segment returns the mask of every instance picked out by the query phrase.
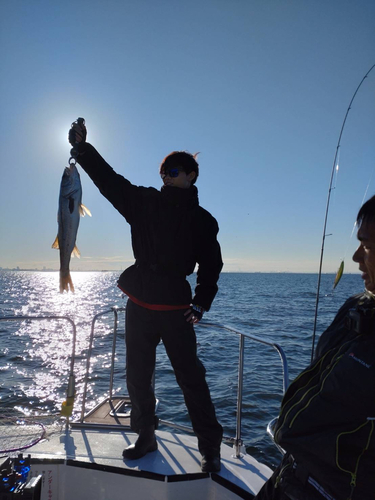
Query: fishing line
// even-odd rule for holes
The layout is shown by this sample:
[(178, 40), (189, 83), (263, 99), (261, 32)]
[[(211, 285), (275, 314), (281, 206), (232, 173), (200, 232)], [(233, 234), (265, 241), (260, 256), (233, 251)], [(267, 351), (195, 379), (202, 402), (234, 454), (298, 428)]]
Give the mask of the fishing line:
[[(336, 166), (334, 170), (334, 174), (332, 191), (333, 195), (332, 203), (333, 207), (332, 210), (335, 211), (336, 205), (336, 191), (338, 179), (340, 156), (340, 150), (338, 153), (338, 157), (336, 162)], [(334, 233), (328, 233), (330, 234), (326, 234), (326, 236), (330, 236)]]
[[(334, 291), (342, 276), (344, 269), (344, 257), (341, 261), (340, 265), (336, 274), (332, 290), (331, 292), (326, 294), (325, 297), (329, 297), (329, 296), (333, 295)], [(334, 191), (334, 195), (337, 185), (338, 173), (340, 169), (339, 164), (340, 166), (340, 152), (338, 152), (338, 158), (336, 163), (334, 179), (334, 187), (331, 189)], [(333, 199), (334, 209), (335, 207), (336, 199), (335, 195)], [(330, 234), (326, 234), (326, 236), (330, 236), (334, 233), (328, 233)]]
[[(336, 168), (338, 155), (341, 144), (341, 140), (346, 121), (353, 102), (360, 88), (364, 81), (368, 76), (370, 72), (375, 68), (375, 63), (368, 71), (362, 79), (355, 91), (352, 97), (348, 107), (343, 121), (338, 140), (331, 173), (329, 186), (327, 200), (325, 216), (324, 221), (322, 243), (320, 257), (319, 269), (318, 278), (316, 300), (314, 322), (312, 345), (311, 360), (313, 360), (313, 356), (314, 352), (317, 322), (318, 311), (321, 279), (322, 269), (324, 250), (325, 239), (327, 235), (326, 232), (328, 215), (333, 182), (335, 170)], [(341, 265), (339, 270), (343, 270)]]
[[(331, 194), (332, 197), (330, 201), (331, 211), (335, 212), (336, 204), (336, 192), (338, 180), (338, 174), (340, 169), (339, 165), (340, 159), (340, 152), (338, 149), (336, 164), (333, 171)], [(330, 233), (325, 232), (325, 237), (334, 235), (333, 234), (333, 232), (328, 232)], [(328, 225), (328, 220), (327, 223)], [(327, 226), (326, 229), (327, 231)]]

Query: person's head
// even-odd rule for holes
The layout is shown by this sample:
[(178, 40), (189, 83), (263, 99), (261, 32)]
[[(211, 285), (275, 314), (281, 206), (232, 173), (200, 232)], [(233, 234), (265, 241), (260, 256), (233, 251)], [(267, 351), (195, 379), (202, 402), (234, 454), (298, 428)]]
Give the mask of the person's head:
[(160, 166), (160, 174), (165, 185), (182, 188), (188, 188), (195, 183), (199, 173), (199, 166), (196, 160), (197, 154), (193, 155), (184, 151), (174, 151), (164, 158)]
[(359, 264), (359, 270), (362, 271), (362, 278), (368, 291), (375, 293), (375, 196), (373, 196), (360, 209), (357, 216), (357, 226), (358, 228), (357, 237), (360, 243), (353, 256), (353, 260)]

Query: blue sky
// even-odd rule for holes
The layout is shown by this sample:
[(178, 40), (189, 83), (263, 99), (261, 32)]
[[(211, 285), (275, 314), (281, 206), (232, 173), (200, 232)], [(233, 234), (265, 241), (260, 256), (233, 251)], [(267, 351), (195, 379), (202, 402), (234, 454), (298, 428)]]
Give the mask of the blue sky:
[[(198, 184), (201, 205), (213, 213), (219, 223), (225, 271), (317, 272), (318, 268), (328, 184), (340, 129), (349, 103), (358, 83), (375, 62), (375, 1), (369, 0), (191, 0), (71, 1), (18, 0), (0, 2), (1, 102), (0, 267), (59, 268), (58, 251), (50, 249), (57, 232), (57, 207), (60, 179), (69, 157), (68, 127), (80, 115), (86, 119), (89, 140), (116, 170), (138, 185), (161, 187), (158, 164), (171, 150), (199, 151), (201, 172)], [(344, 256), (348, 272), (357, 270), (349, 261), (357, 242), (350, 238), (353, 224), (375, 165), (375, 69), (363, 84), (350, 111), (340, 150), (340, 167), (332, 198), (323, 271), (334, 272)], [(81, 170), (84, 203), (94, 215), (81, 220), (77, 242), (82, 259), (72, 259), (71, 269), (122, 269), (133, 263), (129, 227)], [(368, 195), (375, 193), (375, 175), (368, 189)]]

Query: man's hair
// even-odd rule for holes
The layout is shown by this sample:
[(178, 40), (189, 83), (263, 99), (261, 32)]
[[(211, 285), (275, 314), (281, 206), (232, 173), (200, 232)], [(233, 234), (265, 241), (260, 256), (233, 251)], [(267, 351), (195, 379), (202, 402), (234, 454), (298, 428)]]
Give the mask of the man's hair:
[(192, 184), (194, 184), (199, 174), (199, 165), (196, 158), (199, 153), (193, 155), (188, 152), (184, 151), (174, 151), (164, 158), (160, 166), (160, 173), (162, 174), (165, 170), (169, 170), (173, 168), (182, 168), (185, 173), (188, 174), (195, 171), (196, 175), (192, 181)]
[(363, 204), (358, 213), (357, 218), (357, 226), (360, 227), (364, 222), (369, 223), (367, 222), (374, 223), (375, 221), (375, 196), (374, 196), (368, 200)]

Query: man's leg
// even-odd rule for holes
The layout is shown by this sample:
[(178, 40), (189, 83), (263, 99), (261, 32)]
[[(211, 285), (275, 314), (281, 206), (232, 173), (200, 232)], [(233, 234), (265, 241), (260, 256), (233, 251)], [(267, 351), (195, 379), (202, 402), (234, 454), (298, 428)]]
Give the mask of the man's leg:
[(155, 366), (155, 353), (159, 338), (153, 327), (152, 312), (135, 304), (128, 299), (126, 311), (126, 367), (127, 385), (132, 407), (131, 414), (131, 429), (140, 434), (136, 443), (124, 450), (123, 457), (129, 459), (136, 459), (157, 448), (154, 432), (156, 423), (155, 408), (155, 398), (152, 383), (152, 377)]
[(210, 395), (209, 389), (205, 379), (205, 368), (198, 358), (196, 350), (196, 338), (194, 328), (191, 324), (187, 323), (182, 311), (171, 311), (163, 313), (162, 338), (176, 376), (177, 381), (182, 390), (194, 431), (198, 439), (199, 450), (203, 456), (220, 456), (220, 448), (223, 430), (216, 418), (215, 411)]

